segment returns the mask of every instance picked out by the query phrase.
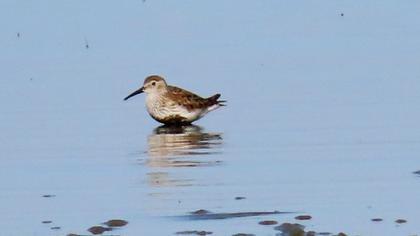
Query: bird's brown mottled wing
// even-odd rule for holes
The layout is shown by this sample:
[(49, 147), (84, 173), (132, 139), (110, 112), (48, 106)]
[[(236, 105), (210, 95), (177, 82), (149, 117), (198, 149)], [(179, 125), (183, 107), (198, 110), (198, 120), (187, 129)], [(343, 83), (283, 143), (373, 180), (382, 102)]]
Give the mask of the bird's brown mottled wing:
[(181, 105), (185, 107), (187, 110), (191, 110), (198, 109), (213, 105), (215, 103), (211, 104), (211, 100), (203, 98), (195, 94), (183, 89), (176, 87), (172, 86), (168, 86), (168, 97), (170, 97), (172, 101), (178, 103), (177, 105)]

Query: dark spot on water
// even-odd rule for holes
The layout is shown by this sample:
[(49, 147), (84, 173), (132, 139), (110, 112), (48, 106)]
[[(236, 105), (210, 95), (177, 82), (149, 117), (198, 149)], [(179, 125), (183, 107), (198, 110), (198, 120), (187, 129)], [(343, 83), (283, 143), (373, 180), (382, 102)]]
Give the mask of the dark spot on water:
[(247, 198), (239, 196), (234, 198), (236, 199), (234, 200), (242, 200)]
[(273, 228), (276, 230), (278, 230), (282, 232), (282, 234), (292, 236), (304, 236), (305, 234), (304, 230), (305, 226), (298, 224), (284, 223), (280, 225)]
[(97, 234), (101, 234), (106, 231), (110, 231), (113, 229), (111, 228), (100, 226), (92, 226), (94, 227), (90, 227), (87, 231), (89, 231), (91, 233), (96, 235)]
[(181, 217), (186, 218), (190, 220), (208, 220), (223, 219), (227, 219), (241, 217), (259, 216), (266, 215), (280, 214), (293, 213), (291, 212), (281, 212), (277, 211), (267, 212), (246, 212), (226, 213), (210, 213), (205, 210), (199, 210), (189, 215), (179, 216), (177, 217)]
[(121, 227), (127, 225), (128, 223), (127, 221), (119, 219), (114, 219), (103, 223), (103, 224), (108, 226), (109, 227)]
[(407, 220), (402, 219), (399, 219), (395, 220), (395, 224), (396, 223), (400, 224), (407, 223)]
[(77, 234), (72, 233), (65, 235), (68, 236), (82, 236)]
[(262, 225), (274, 225), (278, 223), (277, 221), (273, 220), (267, 220), (263, 221), (260, 221), (259, 224)]
[(89, 43), (86, 37), (84, 38), (85, 44), (85, 48), (88, 49), (89, 49)]
[(176, 232), (176, 234), (181, 235), (209, 235), (213, 233), (209, 231), (203, 231), (191, 230), (189, 231), (182, 231)]
[[(278, 236), (308, 236), (327, 235), (332, 235), (332, 233), (328, 232), (321, 232), (309, 231), (305, 232), (305, 226), (297, 223), (284, 223), (282, 224), (274, 227), (275, 230), (278, 230), (282, 232), (279, 234), (275, 234)], [(341, 232), (335, 235), (336, 236), (347, 236), (347, 235)]]
[(344, 13), (339, 14), (342, 16), (344, 16)]
[(420, 176), (420, 170), (416, 170), (418, 171), (415, 171), (412, 173)]
[(321, 235), (330, 235), (333, 233), (327, 232), (319, 232), (316, 234)]
[(44, 194), (46, 195), (42, 195), (42, 197), (47, 198), (51, 198), (56, 196), (57, 195), (49, 194)]
[(53, 222), (49, 220), (48, 220), (42, 221), (43, 224), (49, 224)]
[(200, 215), (212, 213), (209, 211), (204, 209), (200, 209), (192, 212), (191, 213), (191, 214)]
[(370, 220), (374, 222), (380, 222), (384, 220), (380, 218), (374, 218), (372, 219)]
[(53, 226), (55, 227), (51, 227), (50, 229), (55, 230), (60, 230), (62, 228), (58, 226)]
[(300, 216), (296, 216), (295, 219), (298, 220), (310, 220), (312, 217), (309, 215), (298, 215)]
[(239, 233), (235, 234), (231, 236), (255, 236), (255, 234), (240, 233)]
[(310, 231), (306, 232), (306, 235), (304, 236), (315, 236), (316, 234), (316, 232), (314, 231)]

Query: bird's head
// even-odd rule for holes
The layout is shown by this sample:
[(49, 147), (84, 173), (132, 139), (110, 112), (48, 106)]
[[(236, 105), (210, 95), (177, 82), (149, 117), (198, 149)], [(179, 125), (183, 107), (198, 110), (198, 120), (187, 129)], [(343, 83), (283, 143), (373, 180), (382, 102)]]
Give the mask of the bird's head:
[(167, 85), (165, 81), (161, 76), (156, 75), (152, 75), (147, 77), (146, 77), (144, 81), (143, 86), (126, 97), (126, 98), (123, 99), (126, 100), (134, 96), (144, 92), (148, 94), (160, 94), (165, 92), (166, 90)]

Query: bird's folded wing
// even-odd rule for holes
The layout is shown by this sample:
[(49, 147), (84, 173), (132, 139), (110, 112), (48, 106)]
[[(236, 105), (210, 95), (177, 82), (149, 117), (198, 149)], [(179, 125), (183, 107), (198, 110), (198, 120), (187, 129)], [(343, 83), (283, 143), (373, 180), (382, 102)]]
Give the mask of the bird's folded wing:
[(207, 99), (205, 99), (195, 94), (183, 89), (176, 87), (172, 86), (168, 86), (168, 95), (171, 99), (173, 101), (179, 103), (176, 105), (181, 105), (188, 109), (188, 110), (199, 109), (205, 107), (209, 105)]

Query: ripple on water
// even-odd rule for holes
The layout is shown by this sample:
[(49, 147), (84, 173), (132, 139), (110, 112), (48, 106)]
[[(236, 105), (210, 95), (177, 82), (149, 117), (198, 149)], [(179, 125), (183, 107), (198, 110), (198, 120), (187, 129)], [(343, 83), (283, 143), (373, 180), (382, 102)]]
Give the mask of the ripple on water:
[(249, 212), (243, 212), (221, 213), (215, 213), (202, 209), (190, 213), (186, 215), (176, 216), (177, 217), (185, 218), (189, 220), (207, 220), (226, 219), (242, 217), (262, 216), (266, 215), (283, 214), (293, 213), (291, 212), (270, 211), (268, 212), (261, 211)]
[(212, 232), (208, 231), (203, 231), (193, 230), (189, 230), (187, 231), (180, 231), (175, 233), (175, 234), (180, 235), (208, 235), (213, 234)]

